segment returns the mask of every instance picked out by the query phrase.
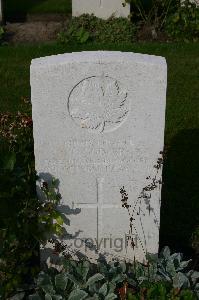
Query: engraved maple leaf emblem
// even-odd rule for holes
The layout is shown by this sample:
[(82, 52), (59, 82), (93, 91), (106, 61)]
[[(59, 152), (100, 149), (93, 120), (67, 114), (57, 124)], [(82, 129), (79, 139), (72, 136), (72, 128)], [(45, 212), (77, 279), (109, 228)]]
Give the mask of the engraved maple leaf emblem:
[(71, 93), (69, 100), (69, 111), (71, 116), (77, 124), (83, 128), (92, 129), (99, 131), (99, 132), (108, 131), (109, 129), (117, 127), (124, 119), (128, 113), (127, 96), (127, 92), (120, 88), (120, 85), (117, 80), (106, 76), (107, 77), (94, 77), (88, 78), (82, 81), (75, 87)]

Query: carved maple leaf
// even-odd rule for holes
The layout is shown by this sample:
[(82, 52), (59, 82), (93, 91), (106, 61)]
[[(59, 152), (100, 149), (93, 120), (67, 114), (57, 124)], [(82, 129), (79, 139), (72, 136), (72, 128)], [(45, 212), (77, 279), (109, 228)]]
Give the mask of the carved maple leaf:
[(69, 104), (70, 113), (72, 117), (81, 127), (91, 129), (95, 129), (102, 132), (108, 127), (112, 124), (114, 128), (114, 126), (123, 121), (128, 111), (127, 104), (127, 93), (123, 90), (121, 90), (117, 81), (109, 77), (93, 77), (84, 80), (74, 89), (70, 99), (70, 106)]

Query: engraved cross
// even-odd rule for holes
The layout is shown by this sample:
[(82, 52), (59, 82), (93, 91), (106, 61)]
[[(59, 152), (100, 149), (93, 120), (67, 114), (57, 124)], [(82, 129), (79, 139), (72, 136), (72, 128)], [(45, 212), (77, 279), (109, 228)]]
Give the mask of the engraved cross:
[(103, 229), (102, 231), (103, 225), (103, 209), (108, 208), (121, 208), (121, 206), (120, 205), (112, 204), (104, 204), (103, 199), (103, 188), (104, 178), (99, 178), (101, 179), (96, 179), (96, 183), (97, 191), (96, 189), (97, 197), (97, 202), (95, 203), (77, 203), (79, 209), (80, 208), (96, 208), (97, 210), (97, 238), (96, 236), (97, 243), (97, 247), (100, 243), (100, 238), (103, 238), (102, 233), (103, 235)]

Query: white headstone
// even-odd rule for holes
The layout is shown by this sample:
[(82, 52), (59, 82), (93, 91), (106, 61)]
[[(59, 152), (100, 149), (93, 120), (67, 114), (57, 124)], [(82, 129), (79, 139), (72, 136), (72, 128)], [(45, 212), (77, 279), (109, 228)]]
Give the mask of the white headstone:
[[(68, 216), (71, 224), (65, 228), (76, 237), (69, 241), (73, 248), (92, 256), (87, 248), (88, 240), (92, 240), (99, 252), (130, 259), (144, 260), (146, 253), (158, 253), (160, 210), (160, 189), (161, 170), (154, 167), (163, 149), (166, 99), (167, 71), (165, 59), (161, 57), (130, 53), (98, 51), (100, 52), (86, 52), (66, 54), (34, 59), (31, 66), (32, 112), (33, 116), (36, 169), (39, 174), (48, 173), (60, 180), (60, 192), (62, 196), (62, 204), (70, 207), (72, 213)], [(124, 187), (128, 196), (127, 204), (125, 200), (125, 192), (119, 190)], [(157, 187), (153, 189), (155, 182)]]
[(103, 19), (107, 19), (112, 16), (117, 17), (128, 17), (130, 14), (130, 6), (131, 5), (127, 4), (123, 7), (124, 0), (72, 0), (72, 15), (75, 16), (79, 16), (83, 14), (93, 14), (98, 17)]

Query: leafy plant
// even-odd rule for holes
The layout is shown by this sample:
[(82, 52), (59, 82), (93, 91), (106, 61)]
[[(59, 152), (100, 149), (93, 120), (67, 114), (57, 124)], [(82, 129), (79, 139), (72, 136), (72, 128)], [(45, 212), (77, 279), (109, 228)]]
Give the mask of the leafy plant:
[(173, 14), (168, 17), (166, 24), (166, 30), (169, 35), (176, 40), (191, 41), (197, 41), (199, 37), (199, 8), (193, 0), (193, 2), (189, 0), (184, 1), (178, 5), (177, 9)]
[(5, 32), (2, 26), (0, 26), (0, 46), (2, 44)]
[(77, 17), (72, 18), (71, 22), (67, 27), (67, 29), (58, 34), (58, 41), (65, 44), (71, 41), (75, 41), (79, 43), (85, 43), (88, 41), (94, 41), (102, 43), (111, 42), (130, 42), (134, 40), (135, 36), (135, 27), (128, 19), (122, 18), (109, 18), (108, 20), (104, 20), (96, 17), (93, 15), (84, 14), (83, 16)]
[(163, 299), (178, 300), (182, 299), (196, 300), (199, 296), (199, 272), (189, 270), (189, 265), (190, 261), (183, 261), (180, 253), (171, 254), (169, 248), (165, 247), (160, 254), (160, 256), (154, 255), (148, 255), (148, 263), (144, 265), (138, 262), (130, 263), (114, 260), (108, 263), (102, 257), (98, 260), (97, 264), (93, 264), (87, 260), (77, 261), (68, 258), (60, 257), (59, 265), (61, 272), (54, 264), (54, 267), (47, 265), (39, 274), (35, 282), (34, 293), (29, 296), (29, 299), (35, 299), (39, 300), (46, 299), (104, 299), (136, 300), (145, 299), (151, 300), (158, 299)]
[(39, 201), (36, 196), (35, 187), (36, 175), (34, 169), (33, 140), (32, 135), (32, 121), (29, 116), (18, 113), (17, 117), (10, 114), (4, 114), (0, 115), (0, 132), (1, 136), (0, 147), (0, 241), (0, 294), (5, 298), (13, 292), (16, 288), (22, 284), (29, 284), (39, 270), (39, 243), (45, 243), (49, 234), (60, 234), (62, 231), (62, 218), (57, 209), (60, 197), (56, 189), (56, 180), (52, 181), (51, 185), (46, 183), (41, 183), (41, 191), (44, 196), (43, 201)]
[[(86, 260), (78, 262), (71, 260), (62, 260), (63, 266), (62, 272), (58, 274), (55, 269), (48, 273), (41, 272), (36, 280), (37, 292), (29, 297), (29, 299), (33, 299), (37, 296), (41, 299), (47, 298), (49, 294), (52, 299), (108, 299), (116, 299), (117, 297), (114, 291), (116, 286), (116, 282), (119, 281), (118, 275), (119, 274), (115, 272), (111, 273), (112, 269), (110, 268), (103, 274), (95, 271), (95, 266)], [(103, 271), (107, 267), (103, 264)]]
[(79, 28), (78, 28), (71, 26), (67, 32), (65, 32), (63, 31), (58, 34), (58, 40), (62, 43), (66, 43), (73, 39), (82, 44), (87, 42), (90, 36), (89, 32), (84, 29), (83, 27)]
[(150, 3), (149, 7), (145, 7), (143, 1), (141, 0), (125, 0), (124, 4), (125, 6), (125, 3), (131, 3), (132, 7), (132, 20), (137, 23), (138, 22), (142, 26), (143, 26), (147, 27), (151, 29), (151, 33), (153, 38), (157, 38), (157, 33), (163, 29), (168, 17), (170, 13), (174, 11), (176, 4), (173, 0), (152, 0)]
[(197, 252), (195, 253), (199, 254), (199, 226), (198, 226), (193, 233), (191, 238), (191, 242), (192, 248)]

